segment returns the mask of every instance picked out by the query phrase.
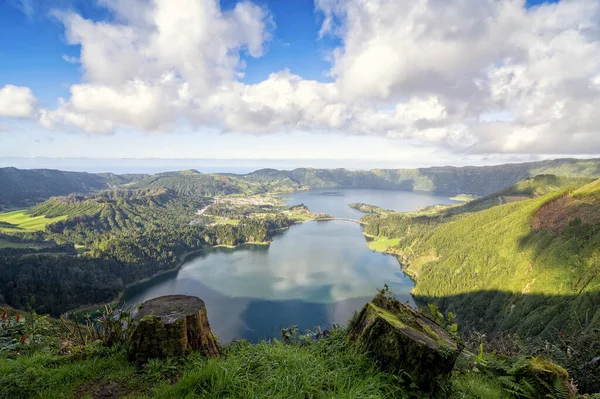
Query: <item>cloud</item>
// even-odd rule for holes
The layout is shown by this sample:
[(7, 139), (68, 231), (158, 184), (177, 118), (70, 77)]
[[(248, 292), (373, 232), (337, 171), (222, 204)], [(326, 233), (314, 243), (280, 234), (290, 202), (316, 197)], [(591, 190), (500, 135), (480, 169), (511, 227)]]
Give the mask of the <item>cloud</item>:
[(206, 123), (212, 120), (213, 109), (207, 109), (204, 103), (207, 97), (229, 90), (234, 85), (237, 74), (243, 67), (240, 54), (244, 52), (255, 58), (262, 55), (273, 24), (271, 17), (266, 10), (250, 2), (239, 2), (232, 10), (222, 11), (217, 0), (198, 1), (184, 0), (176, 2), (165, 0), (144, 1), (102, 0), (114, 12), (119, 23), (95, 22), (71, 12), (54, 12), (65, 26), (67, 43), (81, 46), (80, 61), (84, 71), (86, 83), (71, 86), (71, 99), (62, 102), (56, 110), (43, 110), (42, 124), (47, 127), (58, 127), (63, 124), (72, 124), (88, 132), (104, 132), (120, 127), (132, 127), (147, 130), (159, 130), (167, 128), (180, 118)]
[(79, 58), (72, 56), (66, 55), (68, 54), (63, 54), (62, 59), (67, 62), (70, 63), (74, 64), (79, 63)]
[(8, 4), (9, 4), (24, 13), (27, 17), (31, 19), (34, 15), (35, 11), (34, 4), (33, 0), (8, 0)]
[(12, 85), (6, 85), (0, 89), (0, 117), (19, 118), (31, 118), (35, 116), (37, 100), (30, 89), (26, 87), (20, 87)]
[(509, 153), (587, 153), (600, 151), (600, 40), (600, 0), (564, 0), (527, 9), (523, 0), (315, 0), (316, 9), (325, 16), (318, 35), (337, 35), (343, 45), (331, 51), (331, 83), (307, 80), (286, 70), (273, 72), (262, 82), (247, 85), (239, 80), (243, 75), (244, 56), (261, 57), (270, 41), (274, 23), (268, 11), (248, 1), (239, 2), (232, 10), (222, 11), (218, 1), (101, 0), (114, 13), (116, 22), (95, 22), (68, 11), (55, 14), (65, 26), (67, 42), (81, 46), (80, 60), (84, 71), (84, 83), (71, 86), (71, 98), (61, 101), (57, 109), (41, 111), (41, 124), (53, 128), (71, 124), (90, 133), (107, 132), (120, 128), (167, 131), (181, 121), (235, 132), (272, 133), (287, 131), (309, 131), (372, 135), (432, 144), (458, 152)]

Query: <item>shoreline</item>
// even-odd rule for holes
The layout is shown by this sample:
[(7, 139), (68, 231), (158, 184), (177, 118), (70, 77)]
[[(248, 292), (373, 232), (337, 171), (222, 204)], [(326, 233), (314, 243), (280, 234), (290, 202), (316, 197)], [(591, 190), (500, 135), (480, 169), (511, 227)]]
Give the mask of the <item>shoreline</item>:
[[(66, 315), (81, 313), (87, 310), (92, 311), (98, 310), (108, 304), (111, 305), (119, 303), (124, 295), (126, 290), (133, 287), (147, 282), (162, 275), (176, 271), (184, 265), (188, 257), (204, 251), (215, 248), (226, 248), (233, 249), (247, 245), (261, 245), (265, 246), (271, 244), (272, 240), (265, 242), (249, 242), (233, 246), (221, 244), (195, 250), (186, 251), (180, 255), (177, 263), (174, 267), (161, 271), (137, 281), (125, 285), (123, 290), (114, 298), (107, 302), (81, 306), (73, 309), (69, 309), (61, 314)], [(282, 231), (286, 229), (278, 229)]]
[[(233, 246), (224, 244), (220, 244), (199, 249), (186, 251), (181, 254), (177, 263), (174, 267), (160, 271), (142, 279), (125, 285), (123, 290), (114, 298), (106, 302), (82, 306), (63, 312), (63, 315), (75, 314), (87, 311), (95, 311), (102, 308), (107, 304), (113, 305), (119, 303), (123, 297), (127, 289), (147, 282), (162, 275), (176, 271), (181, 268), (189, 257), (207, 250), (215, 248), (224, 248), (233, 249), (248, 245), (256, 245), (267, 246), (271, 244), (273, 240), (262, 242), (247, 242)], [(287, 230), (292, 226), (296, 224), (301, 224), (309, 222), (328, 221), (337, 220), (334, 218), (329, 219), (313, 219), (296, 221), (290, 226), (274, 230), (274, 231), (283, 231)], [(398, 254), (373, 250), (374, 251), (394, 256), (397, 258), (403, 272), (405, 274), (403, 266), (399, 259)], [(376, 238), (361, 232), (365, 237)], [(358, 225), (363, 225), (358, 220)], [(365, 246), (370, 249), (368, 246), (366, 241)]]

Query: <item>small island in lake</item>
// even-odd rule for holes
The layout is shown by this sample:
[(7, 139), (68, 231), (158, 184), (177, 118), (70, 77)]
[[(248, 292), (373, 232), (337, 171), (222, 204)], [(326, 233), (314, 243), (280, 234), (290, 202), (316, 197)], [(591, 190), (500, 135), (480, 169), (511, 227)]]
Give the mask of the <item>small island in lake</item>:
[(348, 205), (349, 207), (360, 211), (364, 213), (381, 214), (391, 213), (395, 211), (391, 210), (387, 210), (377, 206), (369, 204), (361, 203), (352, 203)]

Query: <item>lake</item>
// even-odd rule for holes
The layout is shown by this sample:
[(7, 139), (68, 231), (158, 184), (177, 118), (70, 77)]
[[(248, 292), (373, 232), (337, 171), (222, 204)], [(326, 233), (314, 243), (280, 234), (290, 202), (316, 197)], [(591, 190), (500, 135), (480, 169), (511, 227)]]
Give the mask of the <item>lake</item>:
[[(177, 294), (196, 295), (205, 301), (211, 326), (223, 343), (242, 338), (255, 341), (261, 338), (279, 337), (281, 328), (296, 325), (303, 331), (317, 325), (326, 328), (334, 323), (343, 324), (386, 283), (401, 301), (413, 303), (410, 291), (414, 283), (402, 273), (400, 265), (395, 257), (370, 250), (366, 247), (361, 225), (345, 221), (324, 221), (298, 224), (277, 234), (270, 245), (246, 245), (235, 249), (219, 248), (205, 250), (188, 259), (180, 269), (157, 277), (127, 290), (122, 300), (129, 304), (136, 304), (162, 295)], [(289, 203), (303, 203), (315, 212), (324, 212), (337, 217), (358, 218), (363, 214), (348, 207), (350, 202), (364, 202), (395, 210), (410, 211), (421, 206), (451, 202), (448, 198), (419, 193), (379, 190), (317, 190), (286, 195)]]
[(303, 191), (290, 194), (281, 195), (289, 205), (302, 203), (314, 212), (322, 212), (335, 217), (359, 219), (365, 214), (348, 206), (348, 204), (355, 203), (364, 203), (378, 206), (384, 209), (389, 209), (403, 212), (414, 211), (421, 207), (439, 204), (455, 204), (459, 203), (446, 197), (424, 192), (412, 192), (389, 190), (367, 189), (321, 189), (317, 190)]

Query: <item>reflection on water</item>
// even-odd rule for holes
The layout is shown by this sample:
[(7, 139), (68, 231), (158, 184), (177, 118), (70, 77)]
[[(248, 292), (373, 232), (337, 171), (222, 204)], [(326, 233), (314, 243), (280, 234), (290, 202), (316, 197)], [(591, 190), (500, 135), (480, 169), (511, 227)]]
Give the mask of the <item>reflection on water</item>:
[(180, 270), (157, 277), (149, 282), (133, 287), (127, 291), (123, 300), (130, 304), (139, 303), (155, 297), (174, 293), (200, 296), (206, 303), (211, 325), (222, 341), (227, 342), (236, 338), (245, 338), (251, 340), (277, 335), (280, 328), (296, 324), (302, 329), (311, 328), (316, 325), (327, 327), (335, 322), (344, 323), (384, 284), (388, 284), (401, 300), (413, 303), (409, 292), (413, 285), (411, 280), (403, 275), (395, 257), (374, 252), (367, 248), (359, 226), (354, 223), (339, 221), (305, 223), (293, 226), (274, 239), (270, 246), (247, 245), (236, 249), (218, 248), (207, 250), (188, 260)]
[[(298, 224), (276, 236), (269, 246), (248, 245), (235, 249), (217, 248), (204, 251), (187, 260), (182, 268), (126, 290), (123, 300), (132, 305), (163, 295), (182, 294), (198, 296), (206, 302), (211, 326), (224, 344), (239, 337), (254, 341), (266, 337), (278, 336), (281, 328), (296, 325), (302, 330), (318, 325), (324, 328), (335, 323), (343, 324), (386, 283), (401, 301), (413, 302), (409, 292), (414, 283), (403, 274), (396, 257), (374, 252), (367, 248), (359, 225), (345, 221), (329, 221)], [(371, 203), (388, 209), (413, 210), (420, 206), (450, 202), (447, 198), (418, 193), (377, 190), (329, 190), (292, 194), (292, 203), (305, 203), (313, 212), (325, 212), (338, 217), (358, 218), (363, 214), (348, 207), (347, 203), (356, 202)]]

